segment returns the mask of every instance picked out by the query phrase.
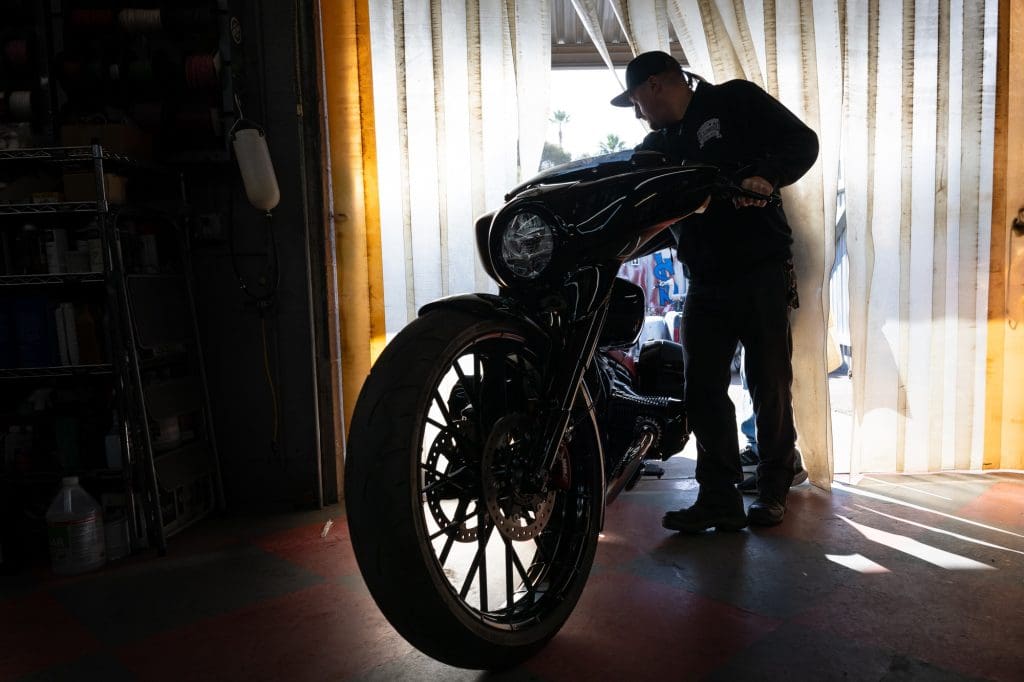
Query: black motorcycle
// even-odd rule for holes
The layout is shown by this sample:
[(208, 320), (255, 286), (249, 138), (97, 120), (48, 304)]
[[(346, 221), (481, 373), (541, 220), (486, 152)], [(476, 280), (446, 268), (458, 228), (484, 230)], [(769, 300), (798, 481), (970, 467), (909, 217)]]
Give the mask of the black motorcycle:
[(503, 207), (478, 219), (475, 226), (480, 258), (500, 293), (452, 296), (429, 304), (386, 347), (362, 387), (352, 420), (345, 473), (345, 499), (352, 544), (365, 582), (384, 615), (402, 636), (426, 654), (453, 666), (491, 670), (516, 664), (537, 652), (561, 628), (579, 599), (592, 566), (607, 504), (638, 481), (646, 459), (666, 459), (682, 450), (689, 436), (682, 394), (683, 354), (678, 343), (650, 342), (633, 365), (622, 351), (637, 341), (645, 316), (645, 295), (638, 286), (615, 276), (623, 262), (671, 244), (670, 225), (704, 209), (713, 196), (747, 194), (712, 166), (676, 164), (657, 152), (622, 152), (566, 164), (543, 173), (510, 192)]

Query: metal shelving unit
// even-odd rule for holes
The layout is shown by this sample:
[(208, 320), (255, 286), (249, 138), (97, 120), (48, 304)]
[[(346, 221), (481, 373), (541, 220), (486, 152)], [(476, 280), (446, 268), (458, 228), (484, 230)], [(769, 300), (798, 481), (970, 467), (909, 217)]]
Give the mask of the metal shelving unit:
[[(10, 164), (42, 165), (62, 170), (92, 167), (96, 181), (95, 202), (0, 205), (0, 231), (11, 224), (3, 216), (30, 216), (42, 224), (50, 216), (94, 214), (101, 233), (104, 272), (0, 275), (0, 296), (18, 295), (27, 288), (49, 291), (82, 290), (104, 285), (110, 363), (0, 369), (0, 382), (47, 383), (72, 380), (85, 381), (102, 379), (113, 382), (117, 412), (125, 418), (120, 433), (124, 465), (122, 471), (89, 470), (87, 475), (122, 481), (132, 512), (133, 543), (137, 547), (154, 545), (164, 554), (168, 538), (224, 504), (221, 481), (188, 266), (187, 239), (180, 221), (139, 206), (110, 206), (106, 198), (105, 174), (112, 166), (123, 172), (162, 172), (152, 164), (138, 164), (126, 156), (109, 152), (99, 146), (6, 150), (0, 153), (0, 169)], [(181, 253), (181, 271), (142, 273), (132, 272), (119, 218), (156, 216), (174, 228)], [(179, 418), (173, 410), (186, 408), (198, 417), (193, 439), (167, 452), (156, 452), (150, 421)], [(187, 398), (159, 390), (168, 383), (153, 379), (158, 373), (179, 365), (188, 367), (187, 382), (195, 387)], [(37, 482), (47, 474), (69, 474), (65, 471), (21, 473), (23, 480)], [(167, 347), (182, 347), (180, 351), (165, 353)], [(150, 359), (142, 356), (155, 350), (158, 354)]]

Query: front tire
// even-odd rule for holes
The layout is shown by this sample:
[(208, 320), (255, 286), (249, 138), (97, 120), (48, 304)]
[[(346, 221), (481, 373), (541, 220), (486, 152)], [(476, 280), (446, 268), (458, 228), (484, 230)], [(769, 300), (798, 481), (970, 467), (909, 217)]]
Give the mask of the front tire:
[(351, 538), (360, 569), (374, 599), (396, 630), (421, 651), (447, 664), (475, 669), (500, 669), (521, 662), (543, 647), (565, 622), (579, 598), (595, 556), (603, 495), (603, 479), (596, 425), (584, 399), (578, 400), (548, 491), (541, 493), (523, 485), (517, 473), (537, 429), (544, 362), (544, 342), (528, 325), (512, 320), (482, 319), (465, 312), (441, 308), (416, 319), (389, 344), (369, 375), (357, 401), (347, 449), (345, 495)]

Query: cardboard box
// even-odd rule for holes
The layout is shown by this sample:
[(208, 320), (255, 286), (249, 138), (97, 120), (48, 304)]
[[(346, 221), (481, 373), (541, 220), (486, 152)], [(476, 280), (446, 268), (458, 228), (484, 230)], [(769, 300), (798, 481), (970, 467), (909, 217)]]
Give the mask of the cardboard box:
[(142, 160), (152, 158), (152, 141), (149, 135), (136, 127), (121, 123), (96, 123), (90, 124), (80, 123), (78, 124), (66, 124), (61, 127), (61, 141), (64, 146), (89, 146), (95, 142), (112, 152), (126, 155)]
[[(69, 202), (77, 202), (96, 201), (96, 177), (93, 172), (73, 173), (65, 172), (63, 178), (65, 200)], [(110, 173), (104, 173), (104, 179), (108, 204), (124, 204), (126, 200), (126, 179), (122, 176)]]

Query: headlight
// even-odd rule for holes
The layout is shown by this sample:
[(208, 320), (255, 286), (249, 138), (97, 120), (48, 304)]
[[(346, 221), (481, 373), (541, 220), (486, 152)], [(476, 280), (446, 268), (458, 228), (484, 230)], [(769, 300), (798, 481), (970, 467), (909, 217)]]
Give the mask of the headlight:
[(517, 277), (525, 279), (533, 279), (540, 275), (550, 264), (555, 245), (554, 235), (551, 225), (542, 217), (535, 213), (525, 211), (515, 215), (505, 229), (501, 237), (500, 257), (504, 265)]

